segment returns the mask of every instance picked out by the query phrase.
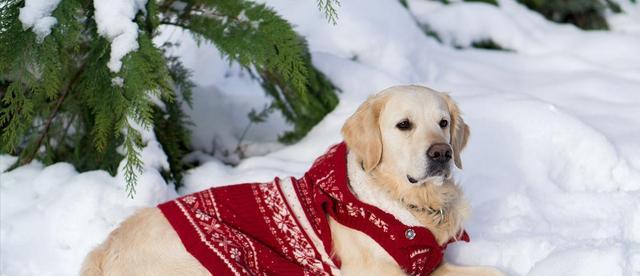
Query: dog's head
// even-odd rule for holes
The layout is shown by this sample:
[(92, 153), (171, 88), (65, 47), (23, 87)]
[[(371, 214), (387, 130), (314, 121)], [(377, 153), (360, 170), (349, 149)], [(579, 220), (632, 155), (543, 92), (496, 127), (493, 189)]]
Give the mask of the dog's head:
[(457, 105), (448, 95), (420, 86), (397, 86), (386, 89), (364, 102), (343, 126), (342, 133), (349, 150), (355, 154), (366, 172), (378, 171), (392, 177), (396, 183), (404, 183), (408, 185), (421, 185), (428, 182), (442, 183), (444, 179), (451, 177), (451, 163), (462, 169), (460, 154), (467, 142), (470, 131), (462, 119)]

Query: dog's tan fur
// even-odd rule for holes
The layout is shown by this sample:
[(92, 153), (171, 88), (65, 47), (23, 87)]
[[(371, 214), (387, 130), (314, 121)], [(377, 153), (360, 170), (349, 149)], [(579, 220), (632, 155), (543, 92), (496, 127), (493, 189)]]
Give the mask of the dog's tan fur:
[[(459, 188), (450, 177), (427, 177), (418, 184), (407, 183), (405, 172), (416, 173), (421, 169), (413, 164), (425, 165), (420, 156), (406, 156), (416, 152), (423, 155), (429, 145), (442, 142), (450, 144), (453, 150), (453, 161), (457, 167), (462, 168), (460, 154), (469, 137), (469, 128), (462, 119), (458, 107), (448, 95), (418, 86), (400, 86), (390, 88), (366, 100), (343, 126), (342, 133), (349, 150), (348, 167), (350, 185), (358, 197), (365, 202), (376, 204), (382, 209), (395, 215), (405, 223), (425, 226), (434, 234), (439, 243), (443, 244), (460, 233), (463, 221), (469, 214), (469, 208)], [(209, 275), (208, 271), (192, 256), (187, 252), (169, 223), (157, 208), (149, 208), (141, 211), (128, 219), (117, 229), (113, 231), (105, 242), (88, 255), (81, 271), (81, 275)], [(334, 248), (333, 253), (337, 254), (342, 263), (341, 272), (345, 275), (405, 275), (390, 255), (371, 238), (360, 232), (341, 225), (329, 217)], [(432, 275), (503, 275), (498, 270), (484, 267), (459, 267), (444, 263)], [(399, 135), (390, 124), (399, 117), (408, 116), (415, 120), (416, 128), (412, 133)], [(451, 122), (446, 129), (434, 128), (429, 125), (440, 120), (443, 115)], [(434, 210), (444, 210), (443, 216), (423, 211), (428, 207)], [(407, 148), (411, 151), (397, 152)], [(408, 208), (409, 204), (419, 208)]]
[(95, 249), (87, 256), (81, 271), (81, 275), (181, 275), (210, 275), (208, 271), (190, 254), (186, 250), (177, 234), (158, 208), (144, 208), (126, 220), (116, 229), (111, 233), (105, 242)]

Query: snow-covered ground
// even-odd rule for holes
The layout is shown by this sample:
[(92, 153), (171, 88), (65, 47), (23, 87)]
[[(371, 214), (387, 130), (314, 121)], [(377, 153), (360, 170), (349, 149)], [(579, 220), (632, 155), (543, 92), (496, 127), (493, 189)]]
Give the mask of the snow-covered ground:
[[(496, 266), (510, 275), (640, 275), (640, 53), (640, 5), (623, 4), (627, 15), (611, 15), (612, 32), (585, 32), (568, 25), (556, 25), (510, 0), (500, 0), (500, 7), (479, 3), (457, 3), (447, 6), (422, 0), (409, 0), (410, 12), (394, 0), (374, 1), (356, 0), (342, 1), (337, 26), (326, 23), (313, 1), (268, 0), (309, 42), (314, 64), (342, 89), (340, 105), (300, 142), (290, 146), (273, 146), (279, 132), (288, 129), (281, 116), (273, 114), (267, 123), (253, 126), (246, 139), (256, 152), (263, 147), (274, 151), (266, 155), (248, 158), (232, 168), (213, 158), (188, 173), (183, 194), (222, 184), (271, 180), (274, 176), (301, 175), (328, 146), (341, 140), (339, 130), (344, 121), (368, 95), (396, 84), (420, 84), (450, 92), (460, 105), (472, 130), (471, 140), (463, 156), (464, 170), (457, 173), (474, 212), (466, 227), (472, 238), (472, 243), (452, 245), (445, 258), (456, 264)], [(75, 275), (85, 254), (137, 208), (154, 205), (178, 195), (154, 170), (166, 164), (151, 136), (142, 158), (148, 163), (133, 200), (126, 198), (121, 177), (97, 171), (79, 174), (68, 163), (44, 167), (37, 162), (0, 174), (0, 275)], [(193, 143), (197, 150), (210, 153), (214, 147), (235, 147), (236, 140), (248, 122), (245, 115), (252, 108), (260, 109), (267, 101), (258, 84), (233, 66), (229, 67), (211, 46), (196, 47), (189, 37), (168, 29), (161, 39), (181, 40), (182, 47), (176, 50), (193, 70), (197, 83), (194, 109), (189, 111), (195, 122)], [(469, 49), (455, 50), (447, 44), (465, 46), (476, 40), (489, 38), (514, 52)], [(427, 24), (438, 32), (446, 46), (425, 35), (419, 26)], [(15, 158), (1, 156), (0, 171), (4, 171)], [(195, 157), (206, 161), (202, 152)]]

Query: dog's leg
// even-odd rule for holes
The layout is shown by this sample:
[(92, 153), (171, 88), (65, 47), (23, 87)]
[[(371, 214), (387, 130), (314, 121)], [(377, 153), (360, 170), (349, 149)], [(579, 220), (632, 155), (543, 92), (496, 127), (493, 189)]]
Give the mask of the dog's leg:
[(334, 248), (334, 253), (338, 256), (342, 263), (340, 270), (341, 275), (349, 276), (360, 275), (365, 276), (370, 275), (403, 276), (407, 275), (402, 270), (387, 252), (375, 242), (372, 238), (361, 232), (342, 225), (329, 216), (329, 221)]
[(457, 266), (453, 265), (444, 262), (430, 275), (435, 276), (466, 276), (464, 275), (473, 276), (504, 276), (505, 274), (495, 268), (482, 266)]

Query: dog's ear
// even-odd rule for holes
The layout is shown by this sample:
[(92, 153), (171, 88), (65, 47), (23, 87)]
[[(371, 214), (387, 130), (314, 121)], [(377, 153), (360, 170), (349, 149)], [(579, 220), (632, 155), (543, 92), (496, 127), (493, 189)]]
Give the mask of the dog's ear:
[(447, 103), (450, 114), (451, 119), (450, 128), (450, 144), (452, 148), (455, 165), (462, 170), (462, 163), (460, 155), (462, 151), (465, 147), (467, 143), (470, 133), (470, 129), (468, 125), (464, 122), (461, 116), (461, 113), (457, 105), (449, 95), (443, 93), (445, 99)]
[(378, 166), (382, 157), (382, 141), (379, 123), (379, 118), (383, 103), (381, 98), (375, 96), (370, 98), (362, 104), (352, 116), (348, 118), (342, 128), (342, 134), (345, 142), (350, 150), (354, 152), (362, 162), (362, 166), (365, 171), (369, 172)]

